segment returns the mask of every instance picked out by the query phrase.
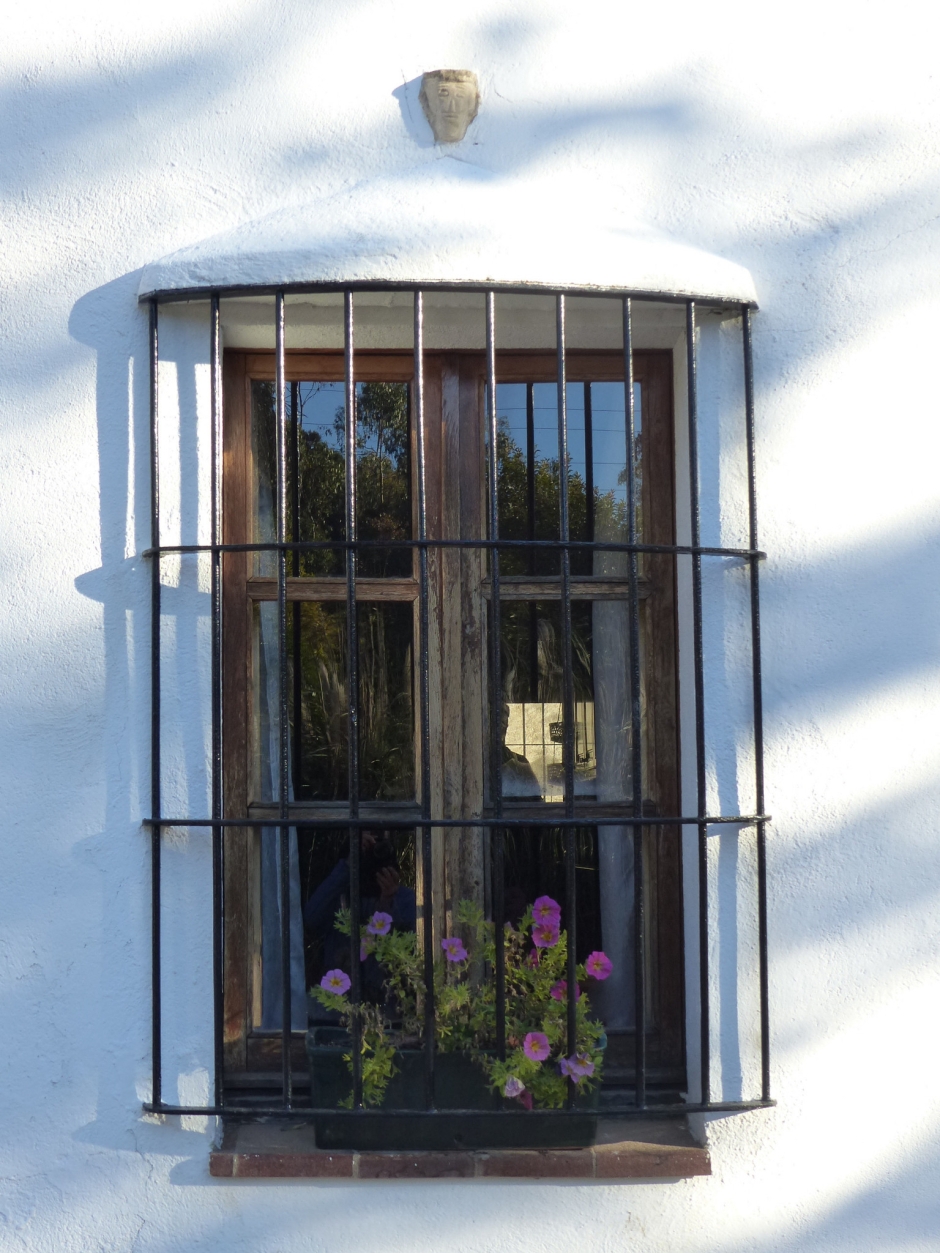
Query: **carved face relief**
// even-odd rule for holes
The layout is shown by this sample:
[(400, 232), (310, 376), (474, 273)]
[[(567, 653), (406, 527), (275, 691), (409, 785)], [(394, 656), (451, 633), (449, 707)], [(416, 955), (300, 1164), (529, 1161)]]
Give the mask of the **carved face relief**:
[(420, 99), (426, 116), (432, 128), (437, 143), (453, 143), (463, 139), (470, 124), (477, 114), (479, 105), (479, 91), (476, 75), (470, 70), (437, 70), (423, 75)]

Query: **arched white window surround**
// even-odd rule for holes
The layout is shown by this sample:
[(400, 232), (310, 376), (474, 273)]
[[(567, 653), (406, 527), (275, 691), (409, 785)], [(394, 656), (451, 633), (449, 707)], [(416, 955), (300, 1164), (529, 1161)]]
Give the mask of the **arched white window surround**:
[[(445, 309), (449, 293), (498, 292), (503, 300), (538, 297), (549, 308), (558, 292), (570, 294), (572, 347), (576, 347), (579, 295), (602, 308), (596, 297), (636, 296), (642, 335), (655, 337), (657, 321), (667, 327), (670, 342), (693, 314), (689, 302), (732, 318), (756, 304), (753, 281), (743, 268), (640, 227), (587, 223), (544, 203), (534, 207), (523, 189), (448, 160), (436, 162), (411, 178), (366, 183), (319, 203), (289, 207), (171, 255), (143, 270), (139, 298), (158, 304), (214, 299), (221, 339), (231, 347), (274, 347), (273, 294), (286, 295), (287, 328), (280, 347), (291, 348), (291, 333), (298, 334), (303, 346), (340, 347), (319, 338), (318, 321), (338, 329), (335, 306), (344, 291), (357, 290), (357, 318), (366, 334), (356, 345), (368, 348), (368, 305), (387, 311), (381, 346), (412, 347), (413, 342), (389, 342), (410, 328), (413, 291), (424, 290), (427, 302)], [(732, 1108), (767, 1103), (766, 1089), (760, 1102), (720, 1102), (705, 1096), (704, 1108)], [(585, 331), (619, 334), (618, 326), (583, 321)], [(484, 347), (466, 340), (466, 320), (458, 334), (464, 348)], [(512, 347), (543, 347), (541, 331), (532, 344), (521, 342)], [(686, 336), (691, 378), (693, 349)], [(217, 300), (237, 296), (220, 310)], [(428, 348), (452, 346), (425, 341)], [(212, 353), (218, 361), (220, 337)]]
[(368, 181), (326, 199), (292, 205), (182, 249), (145, 267), (140, 284), (140, 298), (185, 299), (189, 293), (291, 290), (336, 285), (447, 287), (626, 293), (671, 299), (692, 297), (710, 305), (756, 305), (754, 283), (747, 269), (631, 221), (596, 222), (582, 201), (573, 211), (560, 186), (558, 197), (447, 158), (400, 177)]

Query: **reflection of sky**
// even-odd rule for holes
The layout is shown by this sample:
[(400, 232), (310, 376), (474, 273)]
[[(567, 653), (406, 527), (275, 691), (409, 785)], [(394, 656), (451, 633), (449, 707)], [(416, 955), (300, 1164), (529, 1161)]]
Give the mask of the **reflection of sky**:
[[(297, 385), (301, 427), (304, 431), (316, 432), (327, 445), (344, 452), (345, 434), (343, 420), (345, 405), (345, 384), (341, 382), (302, 382)], [(378, 431), (364, 432), (360, 429), (357, 433), (359, 444), (359, 457), (365, 453), (378, 451)], [(357, 398), (362, 396), (363, 383), (357, 383)], [(524, 432), (524, 400), (523, 396), (523, 436)], [(336, 421), (338, 410), (340, 421), (338, 427)]]
[(324, 442), (342, 451), (344, 440), (342, 425), (337, 429), (335, 423), (337, 410), (344, 410), (345, 402), (345, 385), (341, 382), (302, 382), (298, 384), (299, 402), (299, 413), (302, 430), (310, 432), (316, 432)]
[[(622, 478), (626, 464), (626, 442), (624, 388), (620, 382), (590, 382), (593, 447), (593, 474), (595, 490), (599, 495), (612, 494), (615, 500), (626, 501), (626, 485)], [(553, 383), (536, 383), (533, 387), (533, 412), (536, 461), (558, 458), (557, 386)], [(567, 406), (571, 473), (586, 479), (585, 423), (585, 384), (570, 382), (567, 386)], [(525, 455), (527, 446), (526, 419), (526, 383), (497, 384), (497, 406), (499, 418), (506, 420), (511, 437)], [(641, 432), (641, 384), (634, 383), (635, 433)]]

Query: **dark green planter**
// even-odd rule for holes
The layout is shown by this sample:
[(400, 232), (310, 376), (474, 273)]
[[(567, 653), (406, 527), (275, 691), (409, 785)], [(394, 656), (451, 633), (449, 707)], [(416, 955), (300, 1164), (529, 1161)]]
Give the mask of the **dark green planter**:
[[(499, 1112), (499, 1097), (488, 1086), (480, 1068), (464, 1053), (439, 1053), (434, 1061), (437, 1110), (468, 1110), (493, 1111), (470, 1116), (443, 1112), (433, 1115), (385, 1114), (385, 1110), (421, 1110), (425, 1108), (425, 1064), (423, 1051), (408, 1049), (396, 1053), (398, 1072), (389, 1083), (381, 1109), (337, 1116), (319, 1115), (316, 1119), (317, 1146), (324, 1149), (397, 1150), (569, 1147), (582, 1147), (594, 1143), (597, 1121), (598, 1089), (577, 1098), (580, 1114), (559, 1116), (533, 1115), (523, 1109)], [(351, 1094), (351, 1077), (343, 1055), (350, 1048), (348, 1035), (338, 1028), (313, 1028), (306, 1034), (313, 1108), (336, 1108)]]

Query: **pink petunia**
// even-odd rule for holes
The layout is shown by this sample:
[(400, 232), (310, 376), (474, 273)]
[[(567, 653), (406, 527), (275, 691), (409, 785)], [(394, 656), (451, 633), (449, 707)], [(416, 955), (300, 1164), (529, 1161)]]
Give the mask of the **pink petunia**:
[(506, 1097), (513, 1098), (519, 1098), (525, 1091), (525, 1085), (515, 1076), (510, 1075), (504, 1084), (503, 1093)]
[(337, 995), (344, 995), (349, 989), (351, 985), (351, 979), (342, 969), (334, 969), (327, 972), (321, 980), (320, 985), (325, 990)]
[(561, 1073), (572, 1079), (574, 1083), (581, 1083), (582, 1079), (593, 1075), (595, 1067), (587, 1054), (580, 1053), (568, 1058), (562, 1059), (559, 1065)]
[(533, 905), (533, 920), (536, 924), (544, 923), (556, 928), (560, 927), (561, 907), (553, 898), (543, 895), (536, 899)]
[(547, 1036), (541, 1032), (529, 1032), (525, 1037), (523, 1044), (523, 1050), (526, 1056), (531, 1060), (539, 1062), (546, 1060), (550, 1053), (550, 1046)]
[[(550, 990), (551, 997), (557, 1001), (562, 1001), (567, 999), (567, 980), (559, 980)], [(580, 999), (581, 993), (580, 985), (576, 985), (575, 1000)]]
[(600, 981), (607, 979), (611, 974), (613, 967), (611, 960), (601, 951), (594, 951), (587, 958), (585, 965), (588, 975)]
[(380, 936), (384, 936), (390, 933), (393, 922), (392, 916), (384, 912), (376, 911), (372, 916), (365, 930), (371, 935)]
[(468, 953), (461, 938), (457, 937), (448, 938), (442, 939), (441, 945), (448, 961), (455, 963), (463, 961), (468, 958)]
[(550, 926), (549, 924), (541, 923), (533, 926), (532, 936), (533, 942), (537, 948), (549, 948), (553, 947), (558, 943), (559, 937), (559, 931), (557, 926)]

